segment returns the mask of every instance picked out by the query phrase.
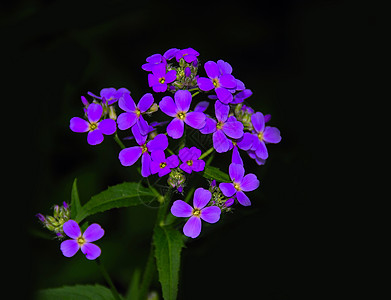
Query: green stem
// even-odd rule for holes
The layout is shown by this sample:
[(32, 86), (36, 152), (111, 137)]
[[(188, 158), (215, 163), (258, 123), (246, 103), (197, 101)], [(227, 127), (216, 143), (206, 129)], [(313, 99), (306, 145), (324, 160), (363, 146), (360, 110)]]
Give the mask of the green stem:
[(155, 269), (154, 256), (154, 250), (152, 242), (149, 255), (143, 275), (142, 281), (140, 286), (139, 295), (139, 299), (142, 300), (146, 299), (149, 289), (149, 287), (152, 281)]
[(119, 138), (117, 133), (115, 133), (114, 138), (114, 139), (121, 148), (123, 149), (127, 148), (125, 146)]
[(103, 264), (98, 257), (96, 260), (95, 260), (98, 265), (101, 272), (108, 285), (110, 286), (111, 291), (113, 295), (116, 300), (121, 300), (121, 298), (112, 281), (110, 277)]
[[(146, 265), (143, 275), (142, 281), (140, 287), (139, 299), (142, 300), (146, 299), (147, 293), (148, 293), (150, 284), (151, 284), (156, 267), (154, 257), (154, 247), (153, 242), (151, 242), (150, 251)], [(172, 189), (171, 190), (171, 186), (169, 189), (161, 200), (159, 200), (160, 204), (157, 215), (156, 220), (155, 226), (161, 226), (165, 219), (167, 210), (170, 202)]]
[(195, 92), (193, 95), (192, 93), (192, 97), (193, 97), (200, 93), (200, 91)]
[(210, 154), (214, 151), (214, 148), (212, 147), (209, 149), (200, 156), (199, 159), (202, 159)]
[(199, 90), (198, 86), (197, 88), (190, 89), (187, 91), (191, 92), (194, 91)]

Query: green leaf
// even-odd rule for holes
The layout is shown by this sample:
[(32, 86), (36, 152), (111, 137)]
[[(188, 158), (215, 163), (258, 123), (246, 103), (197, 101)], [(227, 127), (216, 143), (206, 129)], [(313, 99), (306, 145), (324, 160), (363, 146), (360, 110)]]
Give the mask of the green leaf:
[(75, 178), (72, 186), (71, 199), (71, 219), (74, 219), (77, 215), (78, 213), (81, 209), (81, 205), (78, 192), (77, 183), (77, 178)]
[(151, 190), (144, 187), (139, 183), (131, 182), (127, 182), (110, 187), (106, 190), (94, 196), (78, 211), (75, 221), (80, 222), (87, 217), (94, 214), (115, 208), (134, 206), (147, 202), (153, 201), (157, 197)]
[(114, 299), (113, 295), (109, 289), (103, 286), (99, 285), (76, 285), (74, 286), (66, 286), (58, 288), (54, 288), (46, 289), (38, 291), (37, 300), (112, 300)]
[(216, 181), (223, 182), (231, 182), (229, 175), (223, 172), (219, 169), (215, 167), (209, 166), (205, 166), (205, 169), (202, 176), (208, 179), (215, 179)]
[(154, 232), (153, 240), (155, 247), (155, 254), (160, 283), (162, 287), (163, 297), (166, 300), (175, 300), (177, 295), (180, 264), (180, 254), (184, 244), (184, 235), (173, 228), (164, 226), (162, 227), (156, 225)]

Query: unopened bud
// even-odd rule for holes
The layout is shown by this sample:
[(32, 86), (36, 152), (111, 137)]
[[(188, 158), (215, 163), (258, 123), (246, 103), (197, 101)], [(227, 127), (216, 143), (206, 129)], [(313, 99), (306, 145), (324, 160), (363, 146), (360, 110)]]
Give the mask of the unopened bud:
[(110, 105), (112, 106), (109, 106), (109, 118), (115, 121), (117, 118), (117, 117), (114, 106)]
[(89, 106), (89, 103), (86, 98), (87, 97), (81, 96), (81, 100), (84, 106), (87, 107)]

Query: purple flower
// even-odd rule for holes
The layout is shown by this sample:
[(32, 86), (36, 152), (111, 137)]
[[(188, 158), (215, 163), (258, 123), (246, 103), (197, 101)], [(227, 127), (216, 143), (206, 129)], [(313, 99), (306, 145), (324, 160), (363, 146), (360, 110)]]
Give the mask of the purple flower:
[(100, 97), (95, 95), (91, 92), (88, 92), (89, 95), (95, 98), (102, 100), (102, 103), (110, 105), (118, 101), (122, 96), (126, 94), (130, 94), (129, 90), (125, 88), (121, 88), (117, 90), (114, 88), (105, 88), (100, 91)]
[(213, 89), (215, 90), (217, 97), (222, 103), (227, 104), (232, 102), (233, 98), (232, 94), (228, 89), (235, 89), (237, 84), (236, 80), (231, 74), (223, 73), (220, 70), (218, 64), (212, 61), (207, 61), (204, 66), (206, 73), (209, 78), (203, 77), (199, 77), (197, 81), (199, 88), (204, 91), (209, 91)]
[(187, 48), (187, 49), (180, 50), (175, 53), (175, 56), (178, 63), (181, 58), (183, 58), (188, 64), (197, 60), (197, 56), (199, 56), (199, 53), (195, 50), (191, 48)]
[(205, 117), (204, 113), (200, 112), (188, 112), (191, 104), (192, 97), (190, 92), (186, 90), (179, 90), (174, 95), (175, 103), (171, 96), (166, 96), (160, 101), (159, 106), (162, 111), (169, 116), (174, 117), (174, 118), (167, 127), (167, 132), (169, 136), (175, 139), (182, 137), (184, 130), (184, 123), (193, 128), (198, 129), (203, 128), (205, 124)]
[(265, 126), (265, 119), (264, 115), (260, 112), (256, 112), (251, 116), (251, 120), (253, 127), (254, 131), (253, 136), (253, 144), (251, 150), (255, 152), (256, 157), (262, 160), (266, 160), (268, 157), (268, 152), (266, 147), (266, 143), (280, 143), (281, 139), (280, 131), (275, 127)]
[(240, 164), (243, 165), (243, 162), (240, 156), (238, 148), (247, 151), (251, 149), (253, 142), (253, 136), (250, 132), (245, 132), (242, 137), (234, 141), (231, 141), (231, 144), (230, 149), (231, 147), (233, 151), (232, 154), (232, 163)]
[(242, 165), (240, 164), (231, 163), (229, 167), (229, 173), (232, 183), (220, 183), (219, 187), (223, 194), (227, 197), (231, 197), (236, 194), (236, 197), (239, 203), (244, 206), (247, 206), (251, 205), (251, 201), (243, 192), (253, 191), (259, 187), (259, 181), (256, 176), (256, 175), (251, 173), (244, 176), (245, 171)]
[(153, 67), (157, 65), (158, 64), (162, 63), (165, 65), (166, 65), (166, 61), (164, 57), (160, 54), (153, 54), (146, 59), (147, 63), (142, 65), (142, 69), (146, 71), (152, 71)]
[(171, 212), (174, 216), (179, 217), (190, 217), (186, 223), (183, 228), (183, 233), (187, 236), (193, 238), (197, 237), (201, 231), (201, 219), (209, 223), (216, 223), (220, 218), (221, 211), (219, 207), (215, 206), (210, 206), (206, 207), (210, 200), (212, 195), (210, 191), (202, 188), (197, 188), (194, 193), (193, 204), (194, 208), (185, 202), (181, 200), (175, 200), (171, 208)]
[(143, 119), (142, 113), (145, 113), (152, 105), (154, 101), (153, 95), (151, 93), (147, 93), (141, 98), (139, 102), (136, 106), (131, 96), (126, 94), (119, 101), (119, 107), (126, 112), (121, 114), (117, 118), (118, 128), (121, 130), (125, 130), (137, 124), (139, 130), (142, 135), (146, 135), (148, 133), (149, 129), (148, 123)]
[(181, 169), (187, 173), (192, 173), (192, 171), (199, 172), (204, 170), (205, 166), (205, 162), (202, 160), (197, 159), (201, 156), (201, 150), (195, 147), (191, 147), (190, 149), (186, 147), (185, 147), (179, 150), (179, 157), (183, 163), (180, 165), (180, 169)]
[(152, 160), (150, 165), (151, 173), (154, 174), (158, 173), (159, 177), (161, 177), (170, 173), (171, 169), (177, 167), (179, 163), (179, 159), (176, 155), (172, 155), (167, 158), (166, 159), (165, 154), (163, 150), (157, 150), (153, 152), (152, 151), (151, 156)]
[(176, 78), (176, 70), (171, 70), (167, 72), (166, 71), (166, 65), (165, 63), (161, 63), (152, 67), (152, 74), (148, 74), (148, 82), (150, 87), (152, 87), (153, 91), (158, 92), (165, 92), (167, 89), (167, 84), (173, 82)]
[(230, 108), (229, 105), (223, 104), (219, 101), (215, 101), (215, 114), (218, 122), (217, 122), (211, 118), (207, 118), (205, 127), (200, 130), (201, 133), (206, 134), (213, 133), (213, 145), (217, 152), (222, 153), (228, 151), (230, 148), (231, 144), (227, 136), (236, 139), (240, 139), (243, 135), (243, 124), (235, 119), (232, 115), (229, 119), (228, 116)]
[(100, 121), (103, 113), (103, 109), (101, 105), (93, 103), (88, 106), (87, 111), (87, 115), (88, 121), (78, 117), (75, 117), (70, 120), (70, 129), (74, 132), (82, 133), (83, 132), (88, 132), (87, 138), (87, 142), (91, 145), (96, 145), (101, 143), (104, 139), (103, 134), (108, 135), (115, 133), (116, 129), (116, 122), (111, 119), (105, 119)]
[(124, 166), (132, 166), (141, 156), (141, 165), (142, 163), (141, 172), (142, 177), (148, 177), (151, 173), (150, 164), (151, 166), (151, 158), (149, 152), (153, 152), (159, 150), (165, 150), (168, 146), (168, 140), (166, 135), (162, 134), (156, 135), (154, 139), (147, 142), (147, 135), (142, 136), (139, 131), (137, 126), (132, 126), (132, 132), (139, 146), (137, 146), (126, 148), (120, 151), (119, 156), (120, 163)]
[(63, 224), (63, 229), (64, 233), (72, 239), (70, 240), (66, 240), (62, 242), (60, 248), (62, 252), (65, 257), (71, 257), (75, 255), (79, 249), (85, 254), (87, 259), (93, 260), (100, 256), (101, 250), (98, 246), (92, 243), (100, 239), (104, 235), (104, 231), (99, 224), (94, 223), (87, 228), (82, 235), (81, 230), (77, 222), (73, 220), (70, 220)]

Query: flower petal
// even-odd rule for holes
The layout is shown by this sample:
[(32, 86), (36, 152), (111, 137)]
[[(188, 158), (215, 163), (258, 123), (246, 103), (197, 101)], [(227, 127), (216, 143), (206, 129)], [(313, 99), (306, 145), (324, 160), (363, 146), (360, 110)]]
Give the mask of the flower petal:
[(204, 127), (199, 131), (203, 134), (208, 134), (212, 133), (216, 131), (216, 126), (217, 122), (214, 119), (207, 117), (205, 119), (205, 123)]
[(133, 126), (131, 129), (131, 130), (136, 141), (140, 146), (145, 144), (146, 141), (148, 137), (147, 135), (142, 135), (140, 132), (139, 126)]
[(263, 134), (263, 138), (265, 142), (270, 143), (279, 143), (281, 140), (280, 130), (275, 127), (266, 126), (265, 130)]
[(134, 164), (140, 157), (142, 153), (142, 149), (138, 146), (133, 146), (135, 147), (126, 148), (120, 151), (119, 155), (119, 159), (120, 161), (123, 166), (130, 166)]
[(232, 94), (227, 89), (223, 87), (218, 87), (220, 88), (216, 88), (215, 90), (217, 97), (222, 103), (227, 104), (231, 102), (232, 102), (233, 98)]
[(88, 120), (91, 122), (98, 122), (100, 119), (103, 113), (103, 109), (101, 105), (93, 103), (92, 103), (88, 106), (87, 111)]
[(220, 218), (221, 210), (219, 207), (215, 206), (211, 206), (203, 208), (200, 215), (201, 219), (209, 223), (216, 223)]
[(219, 101), (216, 101), (215, 104), (215, 114), (218, 121), (222, 122), (226, 122), (226, 120), (227, 120), (230, 108), (229, 105), (224, 104)]
[(161, 84), (160, 82), (157, 84), (152, 86), (154, 92), (165, 92), (167, 89), (167, 84), (165, 83)]
[(195, 189), (193, 201), (194, 208), (202, 209), (203, 208), (207, 205), (210, 200), (212, 196), (211, 192), (208, 190), (201, 188)]
[(181, 161), (185, 163), (186, 162), (192, 158), (192, 153), (191, 153), (189, 148), (185, 147), (179, 150), (179, 157), (181, 160)]
[(209, 61), (204, 64), (204, 66), (205, 70), (208, 77), (213, 79), (214, 78), (218, 78), (220, 75), (220, 71), (218, 67), (217, 63), (216, 63), (212, 61)]
[(149, 126), (147, 122), (145, 120), (142, 115), (140, 115), (136, 123), (137, 123), (138, 128), (141, 135), (147, 135), (149, 132)]
[(167, 158), (166, 163), (167, 161), (167, 166), (170, 168), (175, 168), (179, 165), (179, 161), (178, 156), (174, 154), (175, 155), (172, 155), (168, 157)]
[(151, 153), (151, 159), (155, 162), (159, 163), (159, 164), (166, 161), (166, 159), (165, 154), (163, 150), (156, 150)]
[(265, 144), (264, 141), (260, 141), (260, 142), (255, 152), (257, 157), (261, 158), (262, 159), (267, 159), (268, 157), (268, 152)]
[(111, 135), (115, 133), (116, 129), (116, 122), (112, 119), (105, 119), (98, 123), (98, 128), (103, 134), (107, 135)]
[(165, 167), (161, 168), (160, 169), (158, 173), (158, 176), (161, 177), (165, 176), (166, 175), (171, 172), (171, 169), (166, 165)]
[(160, 78), (160, 77), (164, 77), (166, 73), (166, 65), (163, 61), (163, 63), (155, 64), (157, 65), (153, 66), (152, 71), (153, 74)]
[(209, 104), (209, 102), (207, 101), (202, 101), (200, 102), (195, 106), (194, 111), (197, 112), (203, 112), (208, 108)]
[(241, 189), (246, 192), (255, 190), (256, 189), (259, 187), (260, 183), (255, 174), (250, 173), (250, 174), (245, 175), (240, 185)]
[(80, 133), (85, 132), (87, 132), (89, 129), (89, 123), (85, 120), (81, 118), (77, 117), (73, 117), (70, 121), (70, 129), (74, 132)]
[(193, 162), (192, 169), (196, 172), (200, 172), (204, 170), (205, 166), (205, 161), (201, 160), (196, 160), (194, 161)]
[(95, 130), (89, 132), (87, 136), (87, 140), (88, 144), (93, 145), (101, 144), (104, 139), (102, 132), (99, 129), (95, 129)]
[(173, 99), (169, 96), (165, 96), (159, 103), (159, 107), (161, 110), (162, 111), (169, 116), (174, 117), (175, 117), (178, 110), (178, 109)]
[(148, 152), (144, 152), (141, 158), (141, 174), (143, 177), (147, 177), (151, 175), (151, 171), (150, 168), (151, 158)]
[(243, 132), (243, 128), (244, 128), (242, 123), (238, 121), (234, 121), (232, 122), (228, 122), (224, 123), (223, 128), (222, 126), (222, 131), (228, 136), (235, 139), (238, 139), (242, 137), (244, 133)]
[(263, 132), (264, 130), (265, 125), (264, 116), (261, 112), (256, 112), (251, 116), (251, 120), (254, 128), (256, 132)]
[(180, 169), (184, 171), (189, 174), (191, 174), (193, 170), (192, 167), (190, 167), (187, 163), (183, 163), (180, 165)]
[(176, 118), (172, 120), (167, 127), (167, 131), (168, 135), (174, 139), (178, 139), (181, 137), (182, 137), (184, 130), (184, 122), (181, 120)]
[(245, 132), (242, 137), (238, 139), (237, 144), (237, 146), (241, 149), (246, 151), (250, 149), (251, 149), (253, 142), (254, 135), (248, 132)]
[(137, 117), (136, 113), (132, 112), (126, 112), (121, 114), (120, 114), (117, 119), (118, 128), (121, 130), (125, 130), (131, 127), (136, 123)]
[(86, 242), (93, 242), (102, 238), (105, 232), (104, 231), (100, 225), (96, 223), (93, 223), (87, 228), (83, 234), (84, 239), (85, 237)]
[(187, 114), (186, 112), (186, 117), (184, 121), (187, 125), (193, 128), (198, 129), (202, 129), (205, 125), (206, 120), (205, 122), (206, 117), (204, 113), (200, 112), (188, 112)]
[(171, 208), (171, 212), (174, 216), (179, 217), (190, 217), (192, 214), (193, 208), (187, 203), (181, 200), (178, 200), (174, 201), (172, 206)]
[(222, 87), (232, 89), (236, 88), (237, 84), (236, 80), (235, 80), (234, 76), (233, 76), (229, 74), (224, 74), (223, 76), (222, 74), (219, 80), (219, 81)]
[(65, 257), (71, 257), (75, 255), (79, 249), (79, 245), (76, 240), (72, 240), (66, 240), (61, 243), (60, 248), (62, 252)]
[(239, 152), (238, 147), (233, 147), (232, 158), (232, 163), (239, 164), (243, 165), (243, 161), (241, 157)]
[(154, 101), (153, 95), (151, 93), (147, 93), (141, 97), (137, 106), (140, 111), (143, 112), (147, 111), (150, 108)]
[(81, 251), (85, 254), (87, 259), (92, 260), (94, 260), (101, 255), (101, 249), (96, 245), (92, 243), (86, 243), (81, 246)]
[(197, 79), (197, 83), (200, 90), (205, 91), (209, 91), (213, 89), (214, 89), (214, 85), (211, 79), (209, 78), (204, 77), (200, 77)]
[(231, 183), (221, 183), (220, 182), (219, 187), (221, 191), (226, 197), (230, 197), (235, 194), (236, 190), (233, 184)]
[(229, 167), (229, 174), (232, 181), (237, 183), (241, 183), (245, 172), (244, 167), (240, 164), (231, 163)]
[(164, 134), (159, 134), (155, 136), (155, 138), (147, 143), (147, 147), (149, 152), (152, 152), (158, 150), (165, 150), (168, 146), (168, 139), (166, 135)]
[(201, 220), (199, 217), (193, 216), (186, 222), (186, 223), (183, 228), (183, 233), (187, 236), (193, 238), (195, 238), (200, 234), (201, 230)]
[(126, 93), (119, 99), (118, 104), (121, 109), (127, 112), (134, 112), (136, 108), (136, 107), (135, 103), (130, 95)]
[(71, 238), (75, 239), (81, 236), (81, 231), (79, 226), (77, 222), (73, 220), (69, 220), (63, 224), (63, 230), (65, 234)]
[(192, 99), (191, 93), (187, 90), (179, 90), (174, 94), (175, 103), (178, 109), (178, 111), (185, 112), (186, 112), (189, 110)]
[(228, 139), (222, 131), (223, 130), (216, 130), (218, 131), (214, 132), (212, 137), (213, 141), (213, 145), (217, 152), (220, 153), (226, 152), (229, 150), (230, 144)]
[(177, 74), (176, 75), (176, 70), (170, 70), (165, 76), (165, 81), (166, 83), (170, 83), (176, 80)]
[(239, 191), (236, 194), (238, 202), (242, 205), (245, 206), (249, 206), (251, 205), (251, 201), (250, 200), (243, 192)]

